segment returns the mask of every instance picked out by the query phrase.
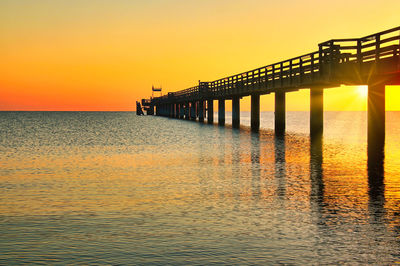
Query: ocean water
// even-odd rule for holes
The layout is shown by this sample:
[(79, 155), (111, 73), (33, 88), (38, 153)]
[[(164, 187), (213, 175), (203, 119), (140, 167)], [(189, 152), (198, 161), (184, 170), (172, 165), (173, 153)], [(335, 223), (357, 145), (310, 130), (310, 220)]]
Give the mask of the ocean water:
[(309, 120), (307, 112), (287, 112), (287, 133), (284, 138), (273, 136), (273, 112), (262, 112), (260, 134), (249, 132), (249, 113), (241, 112), (241, 130), (195, 122), (150, 116), (137, 117), (133, 112), (0, 112), (0, 264), (44, 263), (49, 264), (170, 264), (178, 265), (199, 264), (338, 264), (394, 264), (400, 262), (400, 112), (387, 112), (385, 156), (381, 173), (371, 173), (368, 169), (367, 157), (366, 112), (325, 112), (324, 136), (322, 141), (311, 142), (308, 133)]

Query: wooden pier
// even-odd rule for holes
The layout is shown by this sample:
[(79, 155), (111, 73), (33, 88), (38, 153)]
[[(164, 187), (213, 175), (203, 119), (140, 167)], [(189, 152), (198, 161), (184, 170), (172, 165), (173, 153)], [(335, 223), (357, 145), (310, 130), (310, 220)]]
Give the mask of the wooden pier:
[(213, 101), (218, 100), (218, 125), (225, 125), (225, 100), (232, 100), (232, 126), (238, 129), (240, 122), (240, 99), (245, 96), (251, 96), (251, 131), (258, 131), (260, 123), (260, 95), (275, 93), (275, 133), (282, 136), (285, 132), (285, 94), (302, 89), (310, 89), (310, 136), (321, 136), (323, 132), (323, 95), (324, 89), (346, 85), (368, 85), (368, 150), (382, 149), (385, 137), (385, 85), (400, 85), (400, 27), (359, 38), (343, 39), (334, 39), (319, 44), (316, 51), (280, 62), (272, 64), (238, 74), (208, 82), (201, 82), (197, 85), (187, 89), (169, 93), (163, 96), (142, 100), (148, 107), (150, 115), (155, 110), (155, 115), (183, 119), (197, 120), (202, 123), (206, 117), (208, 123), (213, 123)]

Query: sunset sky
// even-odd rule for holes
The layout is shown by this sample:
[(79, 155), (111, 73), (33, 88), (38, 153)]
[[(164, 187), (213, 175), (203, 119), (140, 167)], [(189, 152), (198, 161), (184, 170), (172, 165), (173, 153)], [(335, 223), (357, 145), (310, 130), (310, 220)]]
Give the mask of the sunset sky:
[[(319, 0), (242, 0), (108, 0), (1, 0), (0, 8), (0, 110), (135, 110), (135, 101), (151, 95), (151, 85), (162, 86), (164, 92), (180, 90), (196, 85), (199, 80), (208, 81), (266, 65), (316, 50), (318, 43), (334, 38), (360, 37), (400, 25), (399, 14), (400, 0)], [(344, 87), (325, 91), (325, 110), (366, 110), (366, 100), (357, 88)], [(309, 91), (305, 90), (287, 95), (287, 110), (309, 110)], [(400, 87), (387, 87), (387, 110), (400, 110)], [(262, 96), (261, 110), (273, 110), (273, 95)], [(249, 99), (243, 98), (242, 110), (249, 110)]]

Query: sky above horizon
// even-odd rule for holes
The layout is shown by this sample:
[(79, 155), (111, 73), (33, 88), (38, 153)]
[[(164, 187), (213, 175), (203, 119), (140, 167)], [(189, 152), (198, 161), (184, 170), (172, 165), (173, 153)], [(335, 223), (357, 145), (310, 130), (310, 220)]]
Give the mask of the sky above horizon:
[[(0, 110), (135, 110), (135, 100), (151, 96), (151, 85), (162, 86), (164, 93), (183, 89), (196, 85), (199, 80), (212, 80), (249, 70), (317, 50), (318, 43), (334, 38), (360, 37), (391, 28), (399, 26), (398, 11), (400, 7), (400, 0), (379, 1), (375, 0), (332, 1), (298, 0), (273, 1), (269, 0), (204, 0), (200, 1), (190, 0), (181, 1), (175, 0), (95, 0), (1, 0), (0, 8)], [(366, 99), (357, 87), (342, 88), (325, 90), (325, 110), (366, 110)], [(298, 91), (287, 95), (287, 110), (309, 110), (309, 90)], [(400, 86), (387, 87), (387, 110), (400, 110)], [(261, 110), (273, 110), (273, 94), (261, 97)], [(242, 100), (242, 110), (249, 110), (249, 96)]]

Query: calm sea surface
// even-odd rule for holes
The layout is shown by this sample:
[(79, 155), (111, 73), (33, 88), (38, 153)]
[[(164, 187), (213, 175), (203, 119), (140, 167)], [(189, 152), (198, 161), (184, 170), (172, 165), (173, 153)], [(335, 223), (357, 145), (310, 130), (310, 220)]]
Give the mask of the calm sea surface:
[(353, 263), (392, 264), (400, 262), (400, 112), (386, 112), (387, 124), (384, 172), (371, 174), (367, 169), (366, 112), (325, 112), (324, 139), (316, 144), (310, 141), (308, 134), (309, 120), (307, 112), (287, 112), (287, 135), (283, 138), (275, 138), (273, 131), (273, 112), (262, 112), (261, 130), (259, 134), (249, 132), (249, 113), (243, 112), (241, 116), (242, 128), (237, 130), (194, 122), (149, 116), (139, 117), (129, 112), (0, 112), (0, 264), (29, 263), (68, 264), (171, 264), (179, 265), (196, 264), (306, 264)]

